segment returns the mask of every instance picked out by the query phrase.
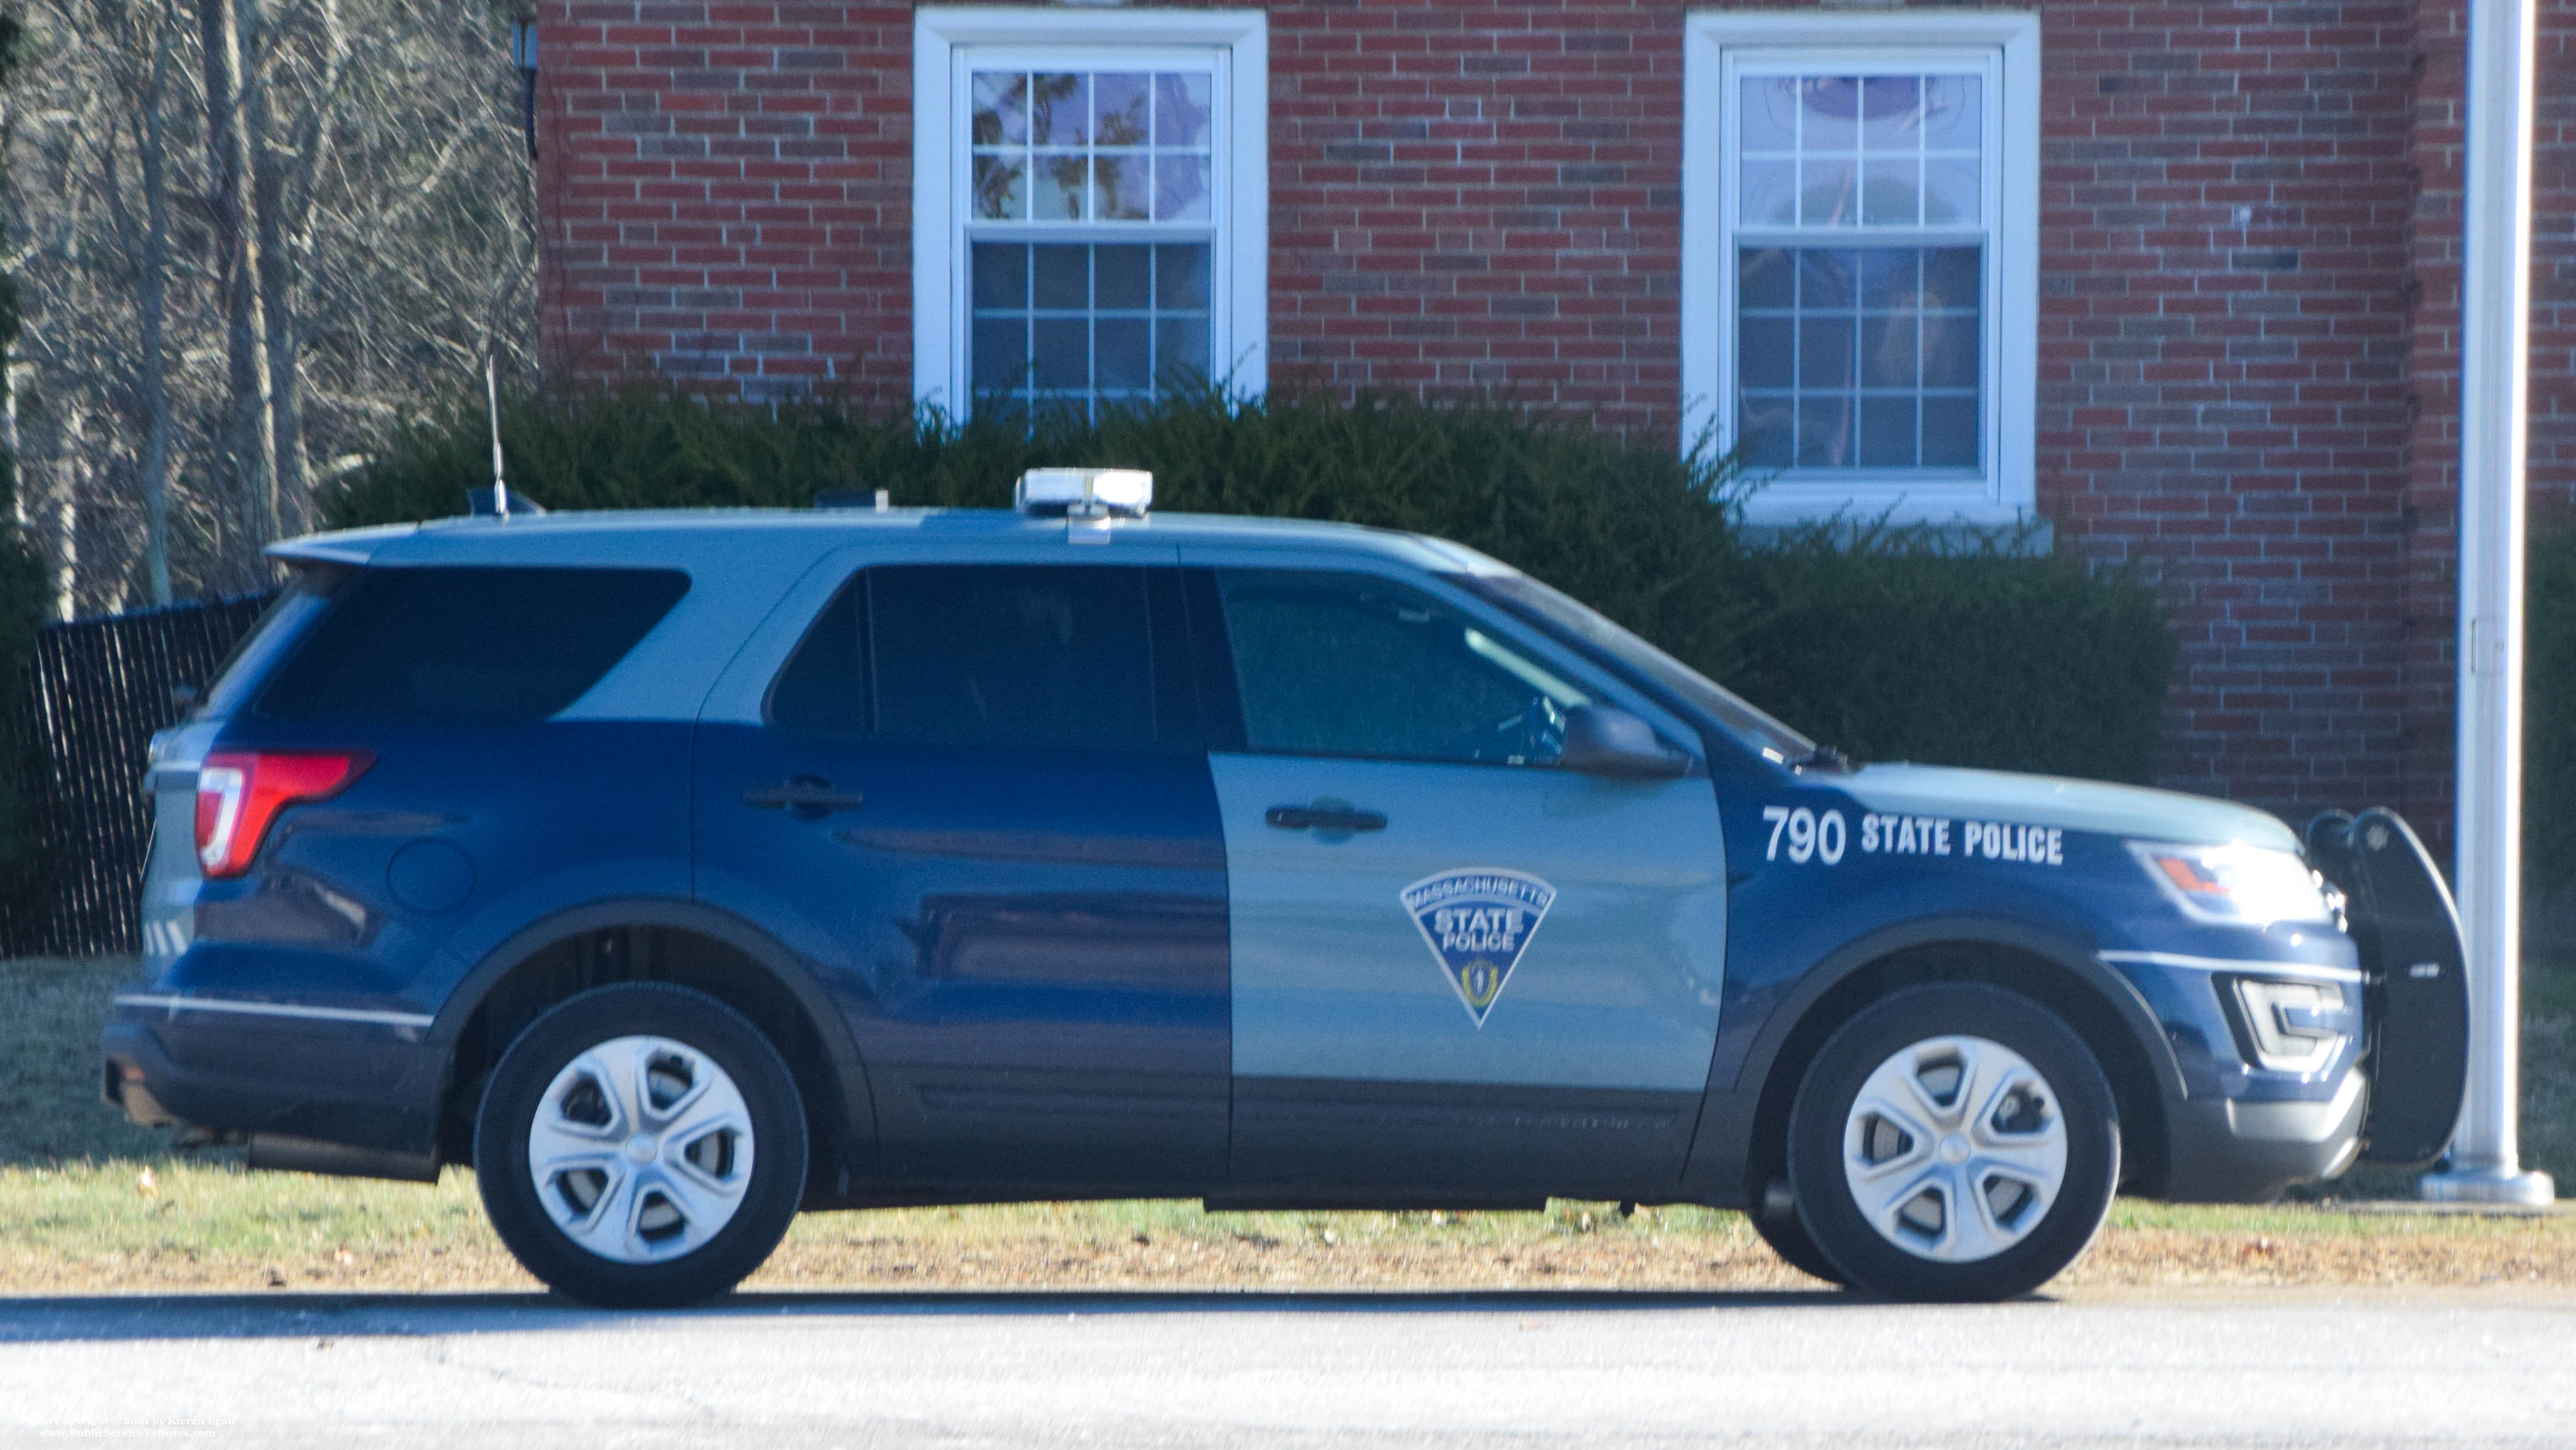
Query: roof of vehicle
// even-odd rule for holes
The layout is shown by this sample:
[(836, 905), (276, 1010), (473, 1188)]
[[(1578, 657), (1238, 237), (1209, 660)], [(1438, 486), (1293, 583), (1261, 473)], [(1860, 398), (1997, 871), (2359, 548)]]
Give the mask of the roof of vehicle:
[[(1067, 520), (1026, 516), (1009, 510), (949, 509), (709, 509), (562, 512), (454, 518), (309, 535), (270, 546), (277, 558), (359, 564), (510, 563), (658, 564), (678, 567), (726, 565), (773, 548), (784, 554), (809, 555), (874, 538), (953, 541), (970, 552), (979, 543), (1022, 543), (1067, 537)], [(1433, 571), (1502, 574), (1518, 572), (1465, 546), (1423, 535), (1335, 522), (1158, 511), (1142, 520), (1116, 520), (1105, 529), (1110, 545), (1216, 545), (1299, 554), (1367, 554)]]

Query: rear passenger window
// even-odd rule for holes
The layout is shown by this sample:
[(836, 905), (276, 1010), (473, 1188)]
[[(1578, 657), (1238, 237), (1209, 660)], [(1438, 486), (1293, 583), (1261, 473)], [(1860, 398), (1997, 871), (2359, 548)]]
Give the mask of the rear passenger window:
[(1117, 566), (897, 566), (866, 572), (877, 737), (890, 741), (1014, 748), (1141, 748), (1157, 738), (1156, 688), (1146, 569)]
[(427, 567), (364, 569), (341, 589), (331, 607), (259, 696), (257, 714), (274, 719), (500, 724), (538, 721), (567, 707), (593, 686), (663, 618), (689, 589), (688, 575), (676, 570), (498, 567)]

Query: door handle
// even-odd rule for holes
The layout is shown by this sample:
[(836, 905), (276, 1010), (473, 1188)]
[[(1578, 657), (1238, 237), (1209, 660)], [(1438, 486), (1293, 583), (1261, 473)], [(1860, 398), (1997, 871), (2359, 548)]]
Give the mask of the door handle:
[(1289, 830), (1312, 830), (1329, 833), (1370, 832), (1384, 830), (1388, 823), (1386, 816), (1378, 812), (1319, 804), (1315, 806), (1274, 806), (1265, 813), (1265, 822), (1272, 827)]
[(841, 811), (857, 809), (863, 804), (863, 795), (835, 791), (828, 780), (812, 775), (797, 775), (780, 785), (746, 790), (742, 796), (743, 802), (756, 808), (785, 810), (801, 818), (816, 819)]

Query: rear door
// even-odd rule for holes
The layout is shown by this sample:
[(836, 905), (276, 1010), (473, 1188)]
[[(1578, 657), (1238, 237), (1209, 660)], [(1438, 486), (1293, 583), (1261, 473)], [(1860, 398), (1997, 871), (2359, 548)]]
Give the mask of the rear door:
[[(1664, 782), (1601, 778), (1555, 767), (1564, 711), (1588, 703), (1652, 709), (1437, 582), (1368, 573), (1235, 568), (1193, 572), (1195, 616), (1218, 627), (1207, 647), (1236, 682), (1240, 718), (1210, 761), (1226, 829), (1231, 912), (1237, 1184), (1635, 1191), (1676, 1180), (1710, 1067), (1723, 967), (1725, 869), (1714, 794), (1704, 770)], [(1697, 744), (1667, 718), (1668, 744)]]
[(1140, 565), (1126, 549), (1099, 563), (883, 564), (849, 573), (770, 686), (758, 721), (709, 722), (700, 732), (697, 778), (698, 891), (786, 935), (815, 962), (849, 1015), (875, 1098), (883, 1176), (893, 1180), (1054, 1188), (1197, 1188), (1224, 1172), (1228, 1018), (1223, 841), (1196, 720), (1175, 569)]

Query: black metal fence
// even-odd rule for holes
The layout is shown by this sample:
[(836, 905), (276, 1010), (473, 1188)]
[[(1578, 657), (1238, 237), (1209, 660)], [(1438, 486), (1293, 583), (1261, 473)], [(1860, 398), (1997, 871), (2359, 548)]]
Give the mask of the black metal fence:
[(0, 872), (0, 956), (129, 953), (137, 950), (137, 895), (151, 840), (152, 819), (140, 781), (151, 735), (180, 718), (173, 688), (204, 685), (273, 596), (254, 594), (46, 626), (29, 665), (17, 762), (29, 849)]

